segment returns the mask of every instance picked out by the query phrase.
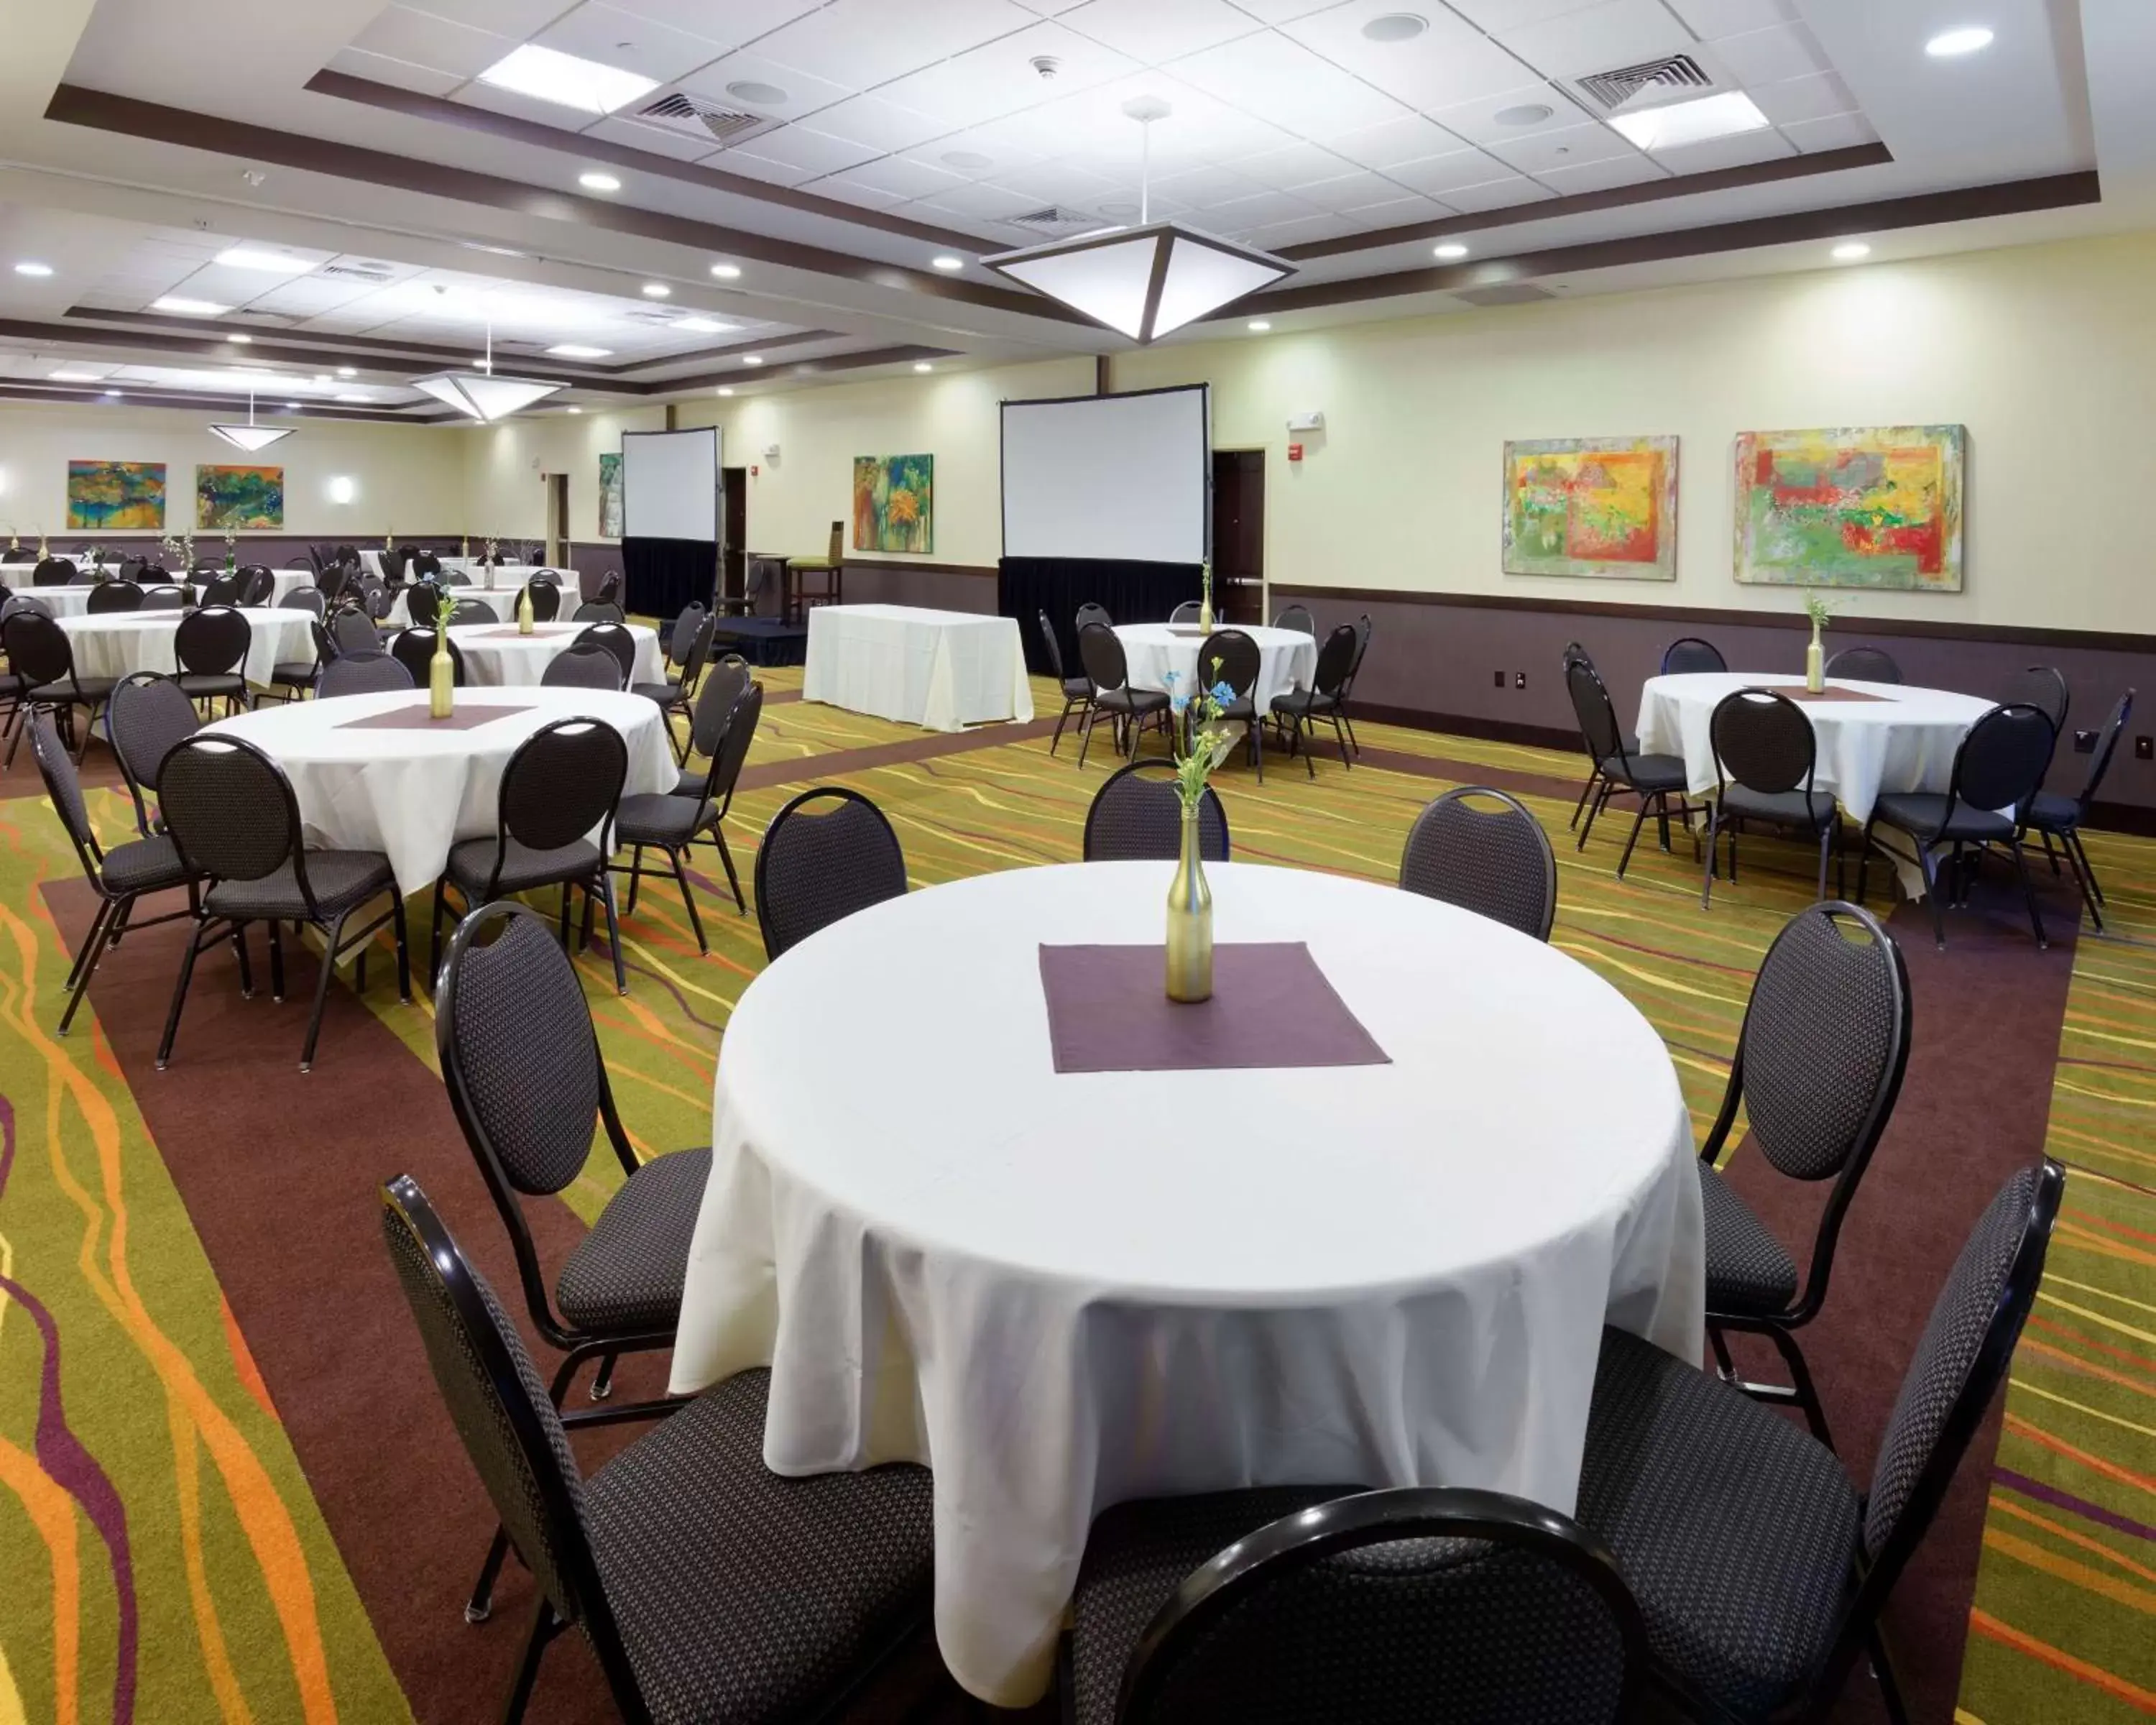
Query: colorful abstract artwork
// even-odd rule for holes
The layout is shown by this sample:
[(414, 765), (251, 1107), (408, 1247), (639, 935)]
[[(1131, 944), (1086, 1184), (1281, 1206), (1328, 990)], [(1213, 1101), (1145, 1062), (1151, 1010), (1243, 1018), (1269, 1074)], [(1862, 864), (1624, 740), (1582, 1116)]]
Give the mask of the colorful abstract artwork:
[(167, 464), (70, 460), (68, 465), (66, 497), (67, 527), (76, 530), (161, 530), (165, 526), (167, 500)]
[(1967, 433), (1959, 424), (1743, 434), (1736, 446), (1735, 576), (1742, 583), (1958, 593), (1963, 588), (1963, 495)]
[(623, 500), (622, 455), (619, 453), (601, 453), (598, 457), (598, 536), (608, 539), (619, 539), (623, 535)]
[(1676, 579), (1677, 439), (1672, 435), (1628, 439), (1577, 439), (1508, 441), (1505, 447), (1505, 504), (1502, 568), (1507, 574), (1671, 580)]
[(282, 528), (285, 516), (284, 470), (281, 466), (201, 465), (197, 468), (197, 527), (201, 530)]
[(855, 462), (853, 498), (852, 548), (857, 551), (931, 553), (933, 549), (933, 455), (923, 454), (887, 457), (860, 457)]

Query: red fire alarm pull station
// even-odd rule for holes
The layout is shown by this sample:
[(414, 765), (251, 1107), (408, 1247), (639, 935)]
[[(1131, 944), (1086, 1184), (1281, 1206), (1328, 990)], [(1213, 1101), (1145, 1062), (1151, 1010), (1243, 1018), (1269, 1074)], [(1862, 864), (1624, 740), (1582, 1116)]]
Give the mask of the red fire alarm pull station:
[(1287, 458), (1291, 462), (1301, 462), (1304, 458), (1304, 445), (1300, 443), (1292, 443), (1288, 445)]
[(760, 472), (760, 466), (752, 464), (749, 470), (750, 476), (754, 477), (758, 475)]

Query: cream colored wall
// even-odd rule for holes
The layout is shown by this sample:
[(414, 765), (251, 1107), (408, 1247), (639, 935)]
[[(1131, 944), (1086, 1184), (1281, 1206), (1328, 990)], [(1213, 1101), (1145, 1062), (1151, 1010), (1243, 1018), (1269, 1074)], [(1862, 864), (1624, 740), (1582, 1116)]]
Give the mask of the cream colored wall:
[[(167, 531), (193, 525), (192, 498), (197, 465), (272, 464), (285, 468), (286, 534), (326, 539), (374, 539), (387, 529), (404, 534), (459, 531), (465, 515), (464, 434), (454, 429), (300, 421), (294, 435), (251, 458), (208, 432), (208, 412), (27, 404), (0, 404), (0, 533), (11, 528), (27, 540), (36, 529), (78, 540), (83, 532), (66, 526), (65, 475), (69, 459), (162, 461), (167, 467)], [(349, 505), (331, 501), (330, 483), (336, 476), (352, 480), (356, 494)], [(157, 534), (105, 536), (156, 538)]]
[(545, 474), (566, 473), (570, 476), (570, 537), (578, 544), (598, 542), (598, 455), (619, 451), (623, 431), (664, 429), (665, 408), (653, 406), (617, 412), (587, 412), (576, 415), (547, 409), (492, 426), (473, 426), (459, 433), (464, 449), (465, 492), (464, 530), (472, 535), (536, 539), (543, 536), (547, 527)]

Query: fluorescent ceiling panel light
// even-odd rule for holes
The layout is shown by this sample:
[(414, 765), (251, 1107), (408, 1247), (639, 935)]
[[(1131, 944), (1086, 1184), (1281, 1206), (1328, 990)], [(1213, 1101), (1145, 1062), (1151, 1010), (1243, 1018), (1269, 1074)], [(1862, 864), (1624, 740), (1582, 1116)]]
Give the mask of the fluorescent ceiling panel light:
[(1635, 112), (1612, 115), (1608, 122), (1639, 148), (1650, 152), (1764, 129), (1771, 123), (1750, 97), (1738, 91), (1676, 103)]
[(250, 336), (244, 334), (232, 334), (224, 338), (229, 345), (251, 345), (253, 339)]
[(1151, 341), (1288, 276), (1294, 267), (1283, 259), (1246, 249), (1169, 221), (1137, 228), (1114, 229), (983, 259), (983, 264), (1141, 343)]
[(688, 316), (677, 321), (673, 326), (675, 330), (687, 333), (706, 334), (722, 332), (737, 326), (701, 316)]
[(1263, 333), (1270, 331), (1271, 325), (1268, 320), (1250, 320), (1246, 326), (1249, 331), (1255, 333)]
[(932, 260), (933, 267), (942, 271), (956, 271), (963, 269), (963, 259), (953, 255), (944, 254), (937, 256)]
[(1992, 29), (1979, 26), (1953, 29), (1934, 35), (1926, 44), (1926, 53), (1934, 58), (1952, 58), (1979, 51), (1989, 45), (1994, 39)]
[(49, 277), (54, 273), (51, 265), (33, 260), (18, 261), (13, 267), (15, 273), (27, 277), (39, 278)]
[(503, 418), (544, 398), (559, 392), (564, 385), (474, 372), (445, 372), (412, 380), (413, 387), (476, 420), (489, 422)]
[(260, 249), (241, 246), (231, 248), (216, 255), (213, 260), (218, 265), (253, 272), (285, 275), (308, 274), (315, 266), (311, 261), (286, 254)]
[(641, 290), (645, 297), (661, 299), (670, 297), (671, 289), (668, 285), (658, 282), (648, 282), (643, 285)]
[(583, 410), (579, 405), (569, 405), (565, 411), (571, 415), (580, 415)]
[(121, 398), (123, 392), (116, 388), (104, 390), (103, 393), (105, 398), (115, 399)]
[(1441, 261), (1456, 261), (1466, 258), (1469, 254), (1469, 248), (1464, 244), (1448, 242), (1436, 246), (1434, 249), (1434, 256)]
[(179, 295), (166, 295), (153, 300), (151, 309), (174, 314), (199, 316), (216, 316), (223, 315), (231, 308), (217, 303)]
[(602, 172), (593, 172), (579, 175), (578, 184), (586, 189), (603, 193), (613, 193), (621, 190), (621, 182), (616, 176)]
[(609, 357), (612, 351), (601, 347), (574, 343), (561, 343), (545, 350), (549, 356), (578, 360), (594, 360)]
[(347, 403), (369, 403), (372, 399), (371, 396), (364, 393), (345, 393), (337, 394), (335, 398), (337, 402)]
[(761, 367), (764, 362), (762, 357), (759, 355), (748, 355), (742, 357), (742, 363), (747, 367)]
[(347, 378), (356, 377), (357, 373), (356, 368), (350, 367), (341, 367), (337, 369), (337, 376)]
[(740, 267), (730, 264), (720, 263), (711, 265), (710, 272), (714, 277), (723, 280), (737, 280), (742, 274)]
[(933, 367), (932, 363), (927, 362), (921, 362), (914, 363), (913, 369), (916, 373), (927, 373), (932, 372)]
[(658, 88), (656, 81), (640, 74), (532, 44), (526, 43), (479, 74), (480, 82), (592, 114), (608, 114)]
[(716, 394), (720, 397), (732, 397), (735, 392), (731, 387), (722, 386), (716, 388)]
[(1835, 259), (1843, 261), (1856, 261), (1870, 256), (1871, 248), (1868, 244), (1857, 241), (1840, 243), (1833, 248), (1832, 254)]

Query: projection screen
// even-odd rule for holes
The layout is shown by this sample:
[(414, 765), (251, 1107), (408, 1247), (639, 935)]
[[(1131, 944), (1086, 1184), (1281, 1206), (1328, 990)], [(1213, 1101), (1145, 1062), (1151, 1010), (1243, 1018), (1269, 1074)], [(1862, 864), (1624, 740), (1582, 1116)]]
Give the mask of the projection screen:
[(719, 538), (720, 433), (716, 427), (688, 430), (623, 434), (624, 537), (698, 541), (716, 544)]
[(1002, 408), (1002, 488), (1004, 555), (1008, 557), (1079, 558), (1197, 564), (1206, 557), (1209, 510), (1209, 388), (1201, 384), (1156, 391), (1053, 400), (1005, 402)]

